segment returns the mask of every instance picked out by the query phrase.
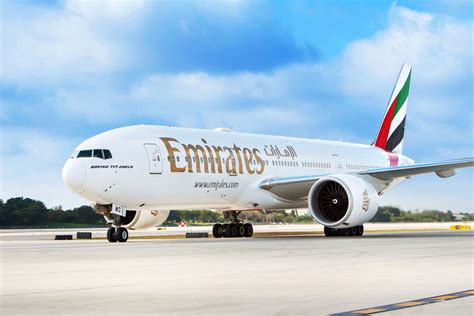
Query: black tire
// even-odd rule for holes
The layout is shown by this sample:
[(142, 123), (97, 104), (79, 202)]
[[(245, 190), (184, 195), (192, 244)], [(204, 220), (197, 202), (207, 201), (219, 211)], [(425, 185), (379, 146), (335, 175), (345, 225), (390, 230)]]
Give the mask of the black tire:
[(237, 224), (231, 223), (233, 224), (229, 224), (230, 228), (229, 231), (230, 229), (230, 236), (233, 237), (238, 237), (238, 231)]
[(252, 224), (248, 223), (245, 223), (244, 226), (245, 234), (244, 232), (244, 237), (252, 237), (253, 235), (253, 228)]
[(332, 237), (337, 235), (334, 233), (336, 233), (335, 229), (328, 227), (324, 227), (324, 233), (326, 237)]
[(358, 226), (358, 229), (357, 236), (363, 236), (364, 231), (364, 227), (365, 226), (362, 225)]
[(223, 225), (218, 223), (213, 226), (213, 234), (214, 238), (219, 238), (223, 237), (224, 233), (224, 230)]
[(231, 228), (232, 224), (225, 224), (223, 225), (224, 229), (224, 234), (223, 236), (227, 238), (232, 237), (231, 232)]
[(239, 223), (237, 224), (236, 225), (237, 233), (237, 237), (244, 237), (245, 235), (245, 229), (244, 225), (245, 224)]
[(115, 227), (109, 227), (109, 229), (107, 231), (107, 240), (110, 242), (117, 242), (116, 234), (116, 230)]
[(348, 229), (349, 231), (349, 236), (358, 236), (358, 234), (359, 226), (356, 226), (352, 227)]
[(116, 234), (118, 243), (119, 242), (126, 242), (128, 239), (128, 230), (125, 228), (121, 227), (117, 229), (117, 233)]

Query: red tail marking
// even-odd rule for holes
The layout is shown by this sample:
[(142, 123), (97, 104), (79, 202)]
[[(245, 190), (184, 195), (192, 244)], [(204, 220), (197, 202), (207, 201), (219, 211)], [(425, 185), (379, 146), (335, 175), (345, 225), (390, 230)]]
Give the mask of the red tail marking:
[(390, 106), (390, 107), (384, 119), (378, 135), (374, 146), (384, 149), (386, 148), (386, 144), (388, 139), (388, 135), (390, 130), (390, 126), (392, 121), (395, 109), (397, 98), (395, 98)]

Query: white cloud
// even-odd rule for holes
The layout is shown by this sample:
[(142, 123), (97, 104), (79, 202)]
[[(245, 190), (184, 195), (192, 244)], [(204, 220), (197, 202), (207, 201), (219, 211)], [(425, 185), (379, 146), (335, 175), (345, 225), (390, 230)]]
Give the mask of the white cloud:
[(103, 18), (111, 19), (124, 20), (144, 10), (145, 6), (145, 0), (96, 0), (92, 1), (88, 0), (66, 0), (64, 6), (66, 11), (89, 18), (96, 19), (105, 19)]
[(1, 35), (1, 79), (2, 83), (24, 86), (61, 85), (80, 82), (89, 77), (114, 71), (124, 62), (119, 43), (112, 38), (103, 35), (94, 23), (105, 23), (101, 21), (93, 20), (99, 18), (117, 18), (122, 16), (129, 7), (122, 5), (114, 5), (114, 1), (97, 2), (87, 1), (88, 4), (94, 4), (93, 8), (89, 8), (80, 1), (68, 1), (64, 8), (35, 7), (26, 5), (17, 5), (13, 3), (2, 3), (0, 37)]
[[(315, 124), (326, 125), (330, 118), (325, 112), (317, 110), (318, 104), (308, 101), (306, 96), (298, 97), (295, 91), (301, 88), (298, 77), (300, 73), (307, 73), (308, 69), (301, 66), (283, 70), (270, 74), (240, 73), (229, 75), (212, 75), (200, 72), (169, 75), (153, 75), (142, 80), (126, 91), (111, 91), (101, 87), (94, 89), (65, 89), (58, 92), (55, 99), (57, 111), (66, 111), (66, 115), (76, 115), (85, 117), (91, 122), (112, 122), (134, 118), (158, 119), (173, 125), (212, 128), (219, 126), (230, 126), (240, 131), (276, 133), (286, 129), (288, 134), (301, 136)], [(319, 115), (308, 116), (311, 111)]]
[(371, 38), (350, 43), (340, 59), (336, 60), (336, 64), (331, 66), (341, 70), (340, 77), (341, 88), (344, 93), (356, 96), (361, 96), (373, 95), (377, 91), (384, 90), (393, 84), (393, 73), (397, 73), (404, 61), (412, 65), (414, 70), (413, 79), (417, 86), (430, 87), (442, 87), (446, 85), (450, 86), (466, 79), (466, 75), (472, 77), (472, 47), (473, 43), (472, 32), (474, 26), (473, 22), (459, 22), (451, 18), (416, 12), (407, 8), (393, 6), (389, 13), (389, 23), (388, 27)]
[[(325, 63), (288, 66), (269, 73), (244, 72), (225, 75), (213, 75), (202, 72), (150, 75), (136, 83), (128, 90), (112, 91), (99, 85), (98, 89), (65, 89), (58, 93), (58, 103), (64, 102), (65, 110), (94, 119), (102, 112), (109, 113), (108, 118), (112, 120), (122, 117), (137, 116), (136, 106), (140, 107), (142, 116), (165, 117), (172, 120), (181, 119), (188, 121), (187, 116), (195, 116), (198, 108), (203, 117), (211, 117), (214, 111), (232, 112), (234, 108), (261, 107), (271, 106), (275, 109), (285, 109), (289, 107), (295, 111), (311, 111), (329, 118), (345, 106), (354, 111), (382, 113), (387, 101), (402, 62), (407, 61), (413, 65), (413, 71), (409, 115), (422, 118), (434, 126), (439, 126), (469, 112), (472, 93), (464, 91), (460, 94), (452, 90), (472, 79), (472, 22), (456, 22), (451, 18), (416, 12), (402, 7), (392, 7), (389, 14), (390, 20), (388, 27), (371, 38), (351, 42), (340, 57)], [(349, 107), (362, 104), (364, 108), (357, 109)], [(464, 126), (470, 123), (465, 121), (457, 126)], [(416, 135), (430, 136), (417, 131)], [(92, 109), (84, 104), (95, 104)]]
[(51, 135), (34, 129), (2, 128), (1, 132), (0, 171), (0, 198), (5, 199), (19, 196), (28, 197), (41, 200), (51, 207), (60, 204), (66, 208), (72, 208), (84, 204), (91, 204), (90, 202), (80, 198), (68, 190), (62, 181), (61, 174), (62, 166), (70, 153), (80, 141)]

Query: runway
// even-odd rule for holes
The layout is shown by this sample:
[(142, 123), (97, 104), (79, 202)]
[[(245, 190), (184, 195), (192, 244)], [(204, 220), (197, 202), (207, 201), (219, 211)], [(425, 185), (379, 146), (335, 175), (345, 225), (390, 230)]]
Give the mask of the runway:
[[(239, 314), (244, 315), (327, 315), (473, 289), (474, 231), (368, 233), (361, 238), (326, 238), (322, 236), (228, 239), (130, 240), (126, 243), (111, 244), (103, 240), (65, 241), (39, 240), (1, 240), (1, 315), (59, 314), (132, 315), (140, 314), (205, 315)], [(386, 315), (440, 314), (473, 315), (473, 296), (454, 300), (381, 314)]]

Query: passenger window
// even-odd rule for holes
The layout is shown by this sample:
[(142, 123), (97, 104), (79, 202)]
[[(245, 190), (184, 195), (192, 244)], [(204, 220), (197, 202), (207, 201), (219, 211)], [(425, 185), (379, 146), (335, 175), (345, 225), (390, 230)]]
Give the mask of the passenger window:
[(80, 158), (88, 157), (92, 157), (92, 150), (82, 150), (84, 151), (80, 151), (77, 157)]
[(110, 150), (105, 149), (104, 151), (103, 149), (104, 155), (104, 159), (111, 159), (112, 157)]

